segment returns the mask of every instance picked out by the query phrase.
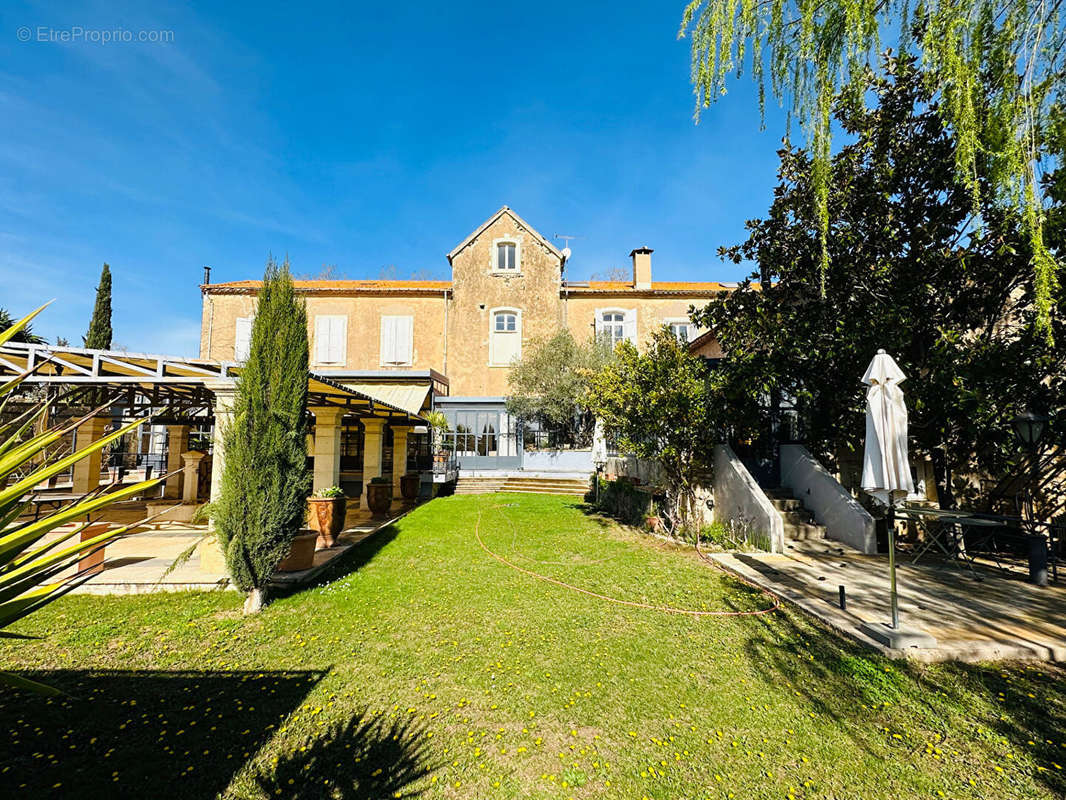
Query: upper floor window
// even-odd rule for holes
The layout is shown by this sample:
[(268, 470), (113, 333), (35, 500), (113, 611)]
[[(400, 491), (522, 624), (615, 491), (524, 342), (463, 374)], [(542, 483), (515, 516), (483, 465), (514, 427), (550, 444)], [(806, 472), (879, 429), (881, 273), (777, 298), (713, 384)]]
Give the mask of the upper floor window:
[(236, 319), (235, 328), (234, 361), (240, 363), (246, 361), (249, 355), (252, 330), (254, 317), (240, 317)]
[(610, 309), (597, 312), (595, 327), (597, 335), (604, 337), (608, 340), (612, 348), (625, 339), (636, 345), (635, 323), (637, 319), (635, 310)]
[(315, 363), (326, 365), (344, 365), (346, 361), (347, 325), (347, 317), (340, 315), (323, 315), (315, 317), (315, 336), (314, 357)]
[(685, 342), (689, 342), (693, 340), (693, 325), (687, 321), (672, 321), (667, 323), (670, 330), (679, 341)]
[(381, 320), (381, 365), (410, 365), (412, 361), (413, 337), (413, 316), (400, 316), (382, 315)]
[(506, 366), (521, 357), (522, 342), (521, 337), (521, 312), (515, 309), (498, 309), (491, 312), (490, 322), (489, 363), (494, 366)]
[(498, 239), (494, 241), (493, 256), (493, 270), (498, 272), (515, 273), (520, 272), (520, 259), (521, 255), (519, 243), (512, 239)]
[(620, 312), (605, 312), (602, 317), (602, 327), (603, 333), (609, 337), (612, 347), (625, 338), (624, 329), (624, 314)]

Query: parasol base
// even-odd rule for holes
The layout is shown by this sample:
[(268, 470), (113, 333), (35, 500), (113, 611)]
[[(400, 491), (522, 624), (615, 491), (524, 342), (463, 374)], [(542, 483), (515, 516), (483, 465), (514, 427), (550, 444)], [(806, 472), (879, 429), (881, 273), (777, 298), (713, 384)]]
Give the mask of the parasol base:
[(914, 628), (901, 627), (893, 629), (888, 623), (876, 623), (864, 622), (860, 627), (862, 631), (881, 643), (893, 649), (922, 648), (933, 648), (937, 646), (937, 640), (931, 635), (924, 631)]

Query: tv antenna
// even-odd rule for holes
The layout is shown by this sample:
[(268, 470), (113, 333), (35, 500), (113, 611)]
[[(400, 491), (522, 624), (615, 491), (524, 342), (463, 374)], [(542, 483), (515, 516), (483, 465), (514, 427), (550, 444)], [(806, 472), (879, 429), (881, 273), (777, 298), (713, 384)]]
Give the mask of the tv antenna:
[(554, 234), (554, 239), (561, 240), (565, 243), (562, 252), (564, 260), (569, 260), (572, 254), (571, 248), (569, 246), (570, 241), (577, 239), (585, 238), (584, 237), (573, 235)]

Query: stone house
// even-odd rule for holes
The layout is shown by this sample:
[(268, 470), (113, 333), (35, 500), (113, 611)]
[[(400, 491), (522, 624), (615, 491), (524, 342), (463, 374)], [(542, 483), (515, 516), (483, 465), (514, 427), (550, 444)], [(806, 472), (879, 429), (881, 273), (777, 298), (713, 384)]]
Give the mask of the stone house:
[[(448, 255), (451, 281), (373, 280), (300, 280), (295, 285), (307, 302), (312, 371), (350, 386), (357, 386), (416, 411), (436, 407), (448, 415), (462, 470), (585, 469), (587, 457), (541, 453), (505, 409), (509, 366), (531, 342), (567, 328), (579, 340), (599, 333), (614, 340), (629, 339), (639, 347), (658, 326), (667, 325), (687, 340), (714, 338), (688, 321), (688, 307), (707, 303), (736, 285), (713, 282), (653, 282), (650, 247), (632, 249), (632, 281), (573, 281), (565, 278), (568, 250), (561, 250), (505, 205), (458, 243)], [(212, 360), (240, 362), (247, 351), (259, 281), (246, 280), (202, 285), (203, 303), (200, 356)], [(357, 423), (344, 430), (342, 448), (355, 472), (361, 432)], [(411, 449), (419, 447), (417, 436), (411, 438)]]

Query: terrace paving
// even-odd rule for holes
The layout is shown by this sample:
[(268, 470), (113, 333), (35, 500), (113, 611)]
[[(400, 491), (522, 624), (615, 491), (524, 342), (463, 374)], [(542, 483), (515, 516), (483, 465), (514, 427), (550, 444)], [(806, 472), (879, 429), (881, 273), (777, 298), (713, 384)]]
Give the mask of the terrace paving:
[[(233, 589), (225, 574), (202, 566), (199, 547), (188, 560), (167, 574), (168, 570), (177, 558), (191, 547), (204, 541), (208, 533), (207, 525), (165, 520), (165, 515), (135, 529), (135, 534), (118, 539), (106, 547), (104, 569), (75, 588), (74, 593), (99, 594), (133, 594), (170, 591)], [(314, 566), (311, 570), (277, 574), (273, 582), (280, 586), (294, 586), (310, 581), (330, 562), (344, 554), (352, 547), (387, 526), (404, 513), (402, 508), (397, 507), (385, 519), (372, 519), (369, 510), (350, 509), (337, 547), (316, 551)], [(138, 522), (146, 517), (144, 503), (124, 503), (108, 510), (101, 520), (93, 519), (94, 524), (124, 525)], [(46, 542), (71, 529), (67, 526), (46, 537)]]
[[(710, 554), (721, 566), (789, 601), (850, 638), (887, 655), (926, 661), (955, 660), (969, 662), (1008, 659), (1066, 661), (1066, 585), (1040, 587), (1026, 582), (1020, 569), (1005, 571), (985, 565), (975, 565), (973, 574), (963, 566), (926, 556), (915, 566), (906, 554), (897, 558), (897, 581), (901, 626), (930, 633), (938, 642), (934, 648), (891, 649), (878, 642), (862, 631), (862, 623), (887, 623), (890, 616), (888, 555), (863, 555), (834, 541), (794, 542), (786, 554)], [(839, 586), (846, 587), (846, 611), (839, 607)]]

